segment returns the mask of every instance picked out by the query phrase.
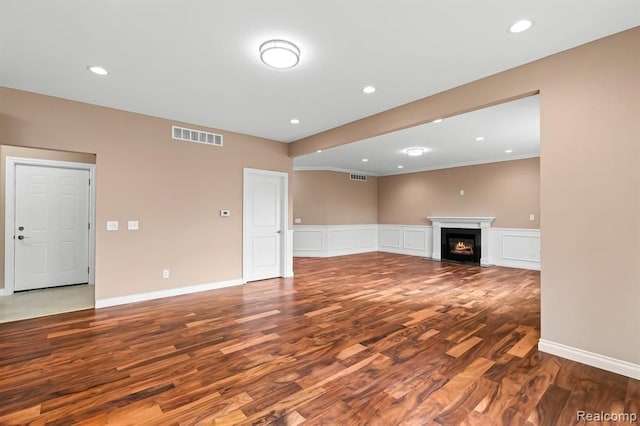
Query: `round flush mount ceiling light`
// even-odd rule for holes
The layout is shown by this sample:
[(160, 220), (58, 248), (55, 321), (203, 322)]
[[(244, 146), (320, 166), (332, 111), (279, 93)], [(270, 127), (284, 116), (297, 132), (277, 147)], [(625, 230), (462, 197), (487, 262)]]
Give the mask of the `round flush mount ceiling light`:
[(363, 162), (367, 162), (370, 161), (366, 158), (363, 158), (362, 161)]
[(296, 125), (300, 123), (300, 120), (296, 118), (294, 118), (290, 120), (290, 123), (294, 125)]
[(93, 73), (97, 75), (104, 76), (108, 74), (108, 71), (104, 68), (100, 66), (92, 65), (88, 66), (87, 65), (87, 69)]
[(509, 32), (514, 33), (520, 33), (530, 29), (533, 24), (534, 23), (530, 20), (526, 19), (523, 19), (516, 22), (510, 26), (509, 31)]
[(513, 150), (512, 149), (509, 149), (505, 150), (505, 154), (506, 152), (508, 154), (513, 152)]
[(269, 40), (262, 44), (259, 49), (261, 61), (268, 66), (277, 69), (287, 69), (295, 67), (299, 63), (300, 49), (294, 44), (285, 40)]
[(427, 150), (426, 148), (420, 147), (412, 147), (414, 148), (409, 148), (405, 150), (405, 153), (409, 156), (414, 157), (423, 155)]
[(377, 89), (373, 86), (369, 85), (370, 86), (367, 86), (362, 89), (363, 93), (367, 94), (371, 94), (375, 92), (376, 90)]
[(479, 136), (474, 139), (477, 141), (483, 141), (485, 138), (483, 136)]
[(433, 120), (433, 123), (440, 123), (444, 120), (442, 118), (438, 118), (438, 119)]
[(404, 166), (402, 165), (398, 165), (397, 168), (399, 169), (403, 169)]

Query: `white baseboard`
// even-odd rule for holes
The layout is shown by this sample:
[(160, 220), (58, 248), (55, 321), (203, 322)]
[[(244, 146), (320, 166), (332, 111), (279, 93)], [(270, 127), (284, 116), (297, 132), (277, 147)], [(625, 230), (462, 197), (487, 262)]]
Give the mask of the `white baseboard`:
[(232, 280), (217, 282), (191, 286), (175, 288), (151, 292), (101, 299), (97, 299), (95, 303), (96, 309), (101, 308), (145, 301), (162, 298), (182, 295), (228, 287), (242, 285), (243, 281), (241, 278)]
[(608, 371), (623, 375), (640, 381), (640, 365), (617, 359), (603, 355), (587, 351), (562, 344), (540, 339), (538, 345), (539, 351), (547, 353), (588, 365)]
[(406, 249), (398, 248), (380, 247), (378, 251), (382, 252), (398, 254), (414, 256), (420, 257), (427, 258), (431, 259), (430, 253), (425, 251), (419, 250)]
[(532, 262), (520, 261), (510, 261), (504, 262), (506, 261), (496, 260), (486, 266), (492, 265), (511, 268), (525, 269), (541, 271), (541, 267), (540, 262), (536, 262), (530, 261)]
[(377, 251), (376, 248), (353, 248), (349, 249), (342, 249), (322, 251), (316, 250), (304, 250), (294, 251), (293, 257), (331, 257), (366, 253), (373, 252)]
[(357, 254), (368, 253), (377, 251), (375, 247), (369, 247), (365, 248), (356, 248), (340, 249), (336, 249), (328, 251), (327, 257), (342, 256), (346, 255)]

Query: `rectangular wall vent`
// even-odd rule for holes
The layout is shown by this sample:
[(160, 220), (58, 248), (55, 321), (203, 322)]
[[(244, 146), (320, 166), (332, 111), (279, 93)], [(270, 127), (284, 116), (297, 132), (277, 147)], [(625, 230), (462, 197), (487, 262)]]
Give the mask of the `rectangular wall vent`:
[(363, 175), (351, 173), (350, 174), (349, 176), (350, 180), (359, 181), (367, 181), (367, 175)]
[(217, 146), (223, 146), (223, 136), (219, 134), (184, 128), (172, 126), (172, 138), (178, 140)]

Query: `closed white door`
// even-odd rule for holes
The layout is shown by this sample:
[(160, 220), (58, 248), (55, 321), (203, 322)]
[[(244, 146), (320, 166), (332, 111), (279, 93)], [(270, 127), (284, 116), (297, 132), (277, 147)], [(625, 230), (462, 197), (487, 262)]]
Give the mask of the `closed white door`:
[(89, 171), (72, 169), (17, 164), (16, 168), (15, 185), (15, 228), (14, 232), (15, 256), (15, 291), (84, 283), (88, 283), (89, 277)]
[(278, 277), (282, 276), (283, 259), (282, 248), (282, 239), (284, 234), (283, 213), (284, 183), (283, 177), (279, 176), (248, 173), (245, 177), (245, 207), (246, 234), (245, 243), (249, 245), (245, 249), (247, 266), (245, 270), (245, 281), (251, 281)]

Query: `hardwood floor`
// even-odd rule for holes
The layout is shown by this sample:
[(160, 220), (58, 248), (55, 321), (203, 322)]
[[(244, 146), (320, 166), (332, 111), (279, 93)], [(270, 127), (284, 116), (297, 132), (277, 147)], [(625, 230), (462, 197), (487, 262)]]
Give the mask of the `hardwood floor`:
[(295, 259), (295, 279), (277, 279), (251, 283), (244, 286), (105, 309), (90, 310), (0, 325), (0, 424), (249, 424), (448, 425), (452, 424), (559, 425), (576, 424), (576, 411), (640, 413), (640, 382), (536, 351), (540, 318), (539, 272), (495, 267), (487, 268), (431, 262), (416, 257), (379, 253), (324, 259)]

